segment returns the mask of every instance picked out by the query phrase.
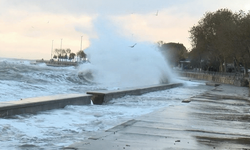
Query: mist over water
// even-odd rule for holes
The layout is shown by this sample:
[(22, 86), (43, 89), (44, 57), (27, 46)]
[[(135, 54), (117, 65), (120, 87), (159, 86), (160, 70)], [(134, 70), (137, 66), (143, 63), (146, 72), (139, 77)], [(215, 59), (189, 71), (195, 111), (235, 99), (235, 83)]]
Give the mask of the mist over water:
[(130, 40), (116, 32), (115, 27), (103, 22), (97, 22), (96, 25), (99, 33), (98, 38), (91, 40), (91, 46), (84, 51), (87, 55), (91, 63), (89, 64), (84, 64), (79, 68), (79, 72), (84, 74), (87, 73), (91, 73), (93, 77), (93, 81), (99, 84), (105, 85), (109, 87), (128, 87), (148, 85), (171, 82), (173, 81), (173, 76), (172, 71), (162, 55), (159, 51), (155, 43), (144, 42), (136, 41), (132, 35)]
[(84, 50), (90, 61), (77, 67), (52, 67), (42, 64), (32, 65), (31, 60), (20, 60), (16, 59), (0, 58), (0, 101), (6, 101), (19, 100), (32, 97), (36, 97), (72, 93), (85, 93), (90, 90), (97, 90), (102, 89), (113, 90), (125, 87), (133, 87), (156, 84), (172, 82), (174, 79), (172, 72), (161, 53), (158, 49), (156, 44), (147, 42), (137, 41), (131, 34), (131, 39), (119, 34), (118, 29), (104, 21), (98, 19), (95, 29), (98, 29), (98, 38), (92, 38), (90, 48)]

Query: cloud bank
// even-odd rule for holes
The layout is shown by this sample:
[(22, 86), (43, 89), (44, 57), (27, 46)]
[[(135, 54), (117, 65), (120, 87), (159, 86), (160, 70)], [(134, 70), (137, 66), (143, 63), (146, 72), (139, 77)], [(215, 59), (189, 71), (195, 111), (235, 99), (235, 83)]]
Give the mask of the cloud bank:
[(91, 38), (98, 38), (98, 30), (95, 25), (99, 18), (113, 25), (115, 30), (121, 35), (129, 39), (140, 41), (151, 42), (163, 41), (166, 42), (177, 42), (182, 43), (188, 48), (190, 48), (189, 34), (188, 30), (202, 18), (204, 13), (208, 11), (215, 11), (221, 8), (227, 8), (233, 11), (243, 10), (247, 12), (250, 8), (250, 4), (247, 0), (231, 1), (222, 0), (218, 1), (212, 0), (205, 0), (201, 1), (197, 0), (188, 1), (184, 0), (179, 0), (173, 1), (167, 0), (125, 0), (118, 1), (114, 0), (52, 0), (48, 1), (40, 0), (1, 0), (0, 3), (0, 52), (0, 57), (24, 58), (33, 59), (50, 59), (51, 45), (53, 39), (55, 48), (60, 48), (61, 38), (63, 42), (63, 48), (71, 48), (73, 52), (77, 52), (80, 48), (81, 35), (83, 38), (83, 48), (89, 47)]

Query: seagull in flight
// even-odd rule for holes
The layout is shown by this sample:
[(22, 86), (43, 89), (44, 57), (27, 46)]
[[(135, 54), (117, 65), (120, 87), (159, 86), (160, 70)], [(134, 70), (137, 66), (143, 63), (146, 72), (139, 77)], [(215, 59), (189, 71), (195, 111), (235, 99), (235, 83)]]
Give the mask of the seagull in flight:
[(133, 45), (129, 47), (134, 48), (134, 46), (138, 43), (136, 43)]
[(158, 16), (158, 9), (157, 12), (155, 15), (156, 16)]

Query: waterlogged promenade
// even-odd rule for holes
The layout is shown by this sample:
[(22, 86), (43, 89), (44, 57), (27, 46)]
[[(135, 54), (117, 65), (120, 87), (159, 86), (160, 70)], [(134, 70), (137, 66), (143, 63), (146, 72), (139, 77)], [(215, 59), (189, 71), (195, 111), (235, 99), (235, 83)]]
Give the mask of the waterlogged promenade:
[[(15, 115), (5, 118), (6, 117), (0, 118), (0, 129), (1, 133), (0, 140), (1, 149), (18, 149), (22, 150), (31, 149), (61, 149), (74, 143), (79, 142), (92, 136), (135, 118), (152, 112), (159, 109), (171, 106), (182, 105), (181, 100), (189, 98), (190, 97), (202, 93), (214, 87), (206, 86), (203, 81), (198, 82), (186, 81), (183, 86), (181, 86), (160, 91), (150, 92), (146, 94), (140, 95), (132, 93), (124, 97), (116, 98), (102, 105), (70, 105), (62, 108), (44, 111), (40, 111), (34, 114), (23, 114)], [(55, 97), (55, 104), (60, 101), (64, 102), (63, 97)], [(109, 96), (105, 98), (105, 102), (115, 91), (111, 93), (107, 93)], [(45, 101), (50, 99), (50, 97), (43, 97), (41, 100)], [(141, 87), (137, 90), (141, 93)], [(24, 102), (27, 100), (24, 99), (19, 102)], [(66, 96), (73, 97), (69, 95), (64, 95), (66, 100)], [(48, 103), (52, 106), (56, 106), (51, 103)], [(118, 90), (120, 95), (122, 91)], [(26, 102), (31, 101), (31, 98)], [(40, 108), (46, 108), (45, 106)]]
[(237, 87), (230, 85), (220, 85), (207, 92), (197, 96), (191, 97), (189, 103), (184, 103), (181, 105), (172, 106), (161, 109), (137, 118), (132, 119), (122, 124), (88, 138), (89, 139), (76, 143), (64, 148), (65, 149), (76, 149), (93, 150), (95, 149), (110, 150), (128, 149), (133, 150), (141, 149), (146, 150), (156, 149), (154, 150), (179, 149), (197, 150), (200, 149), (204, 150), (219, 149), (250, 149), (250, 103), (248, 95), (248, 88), (244, 87)]

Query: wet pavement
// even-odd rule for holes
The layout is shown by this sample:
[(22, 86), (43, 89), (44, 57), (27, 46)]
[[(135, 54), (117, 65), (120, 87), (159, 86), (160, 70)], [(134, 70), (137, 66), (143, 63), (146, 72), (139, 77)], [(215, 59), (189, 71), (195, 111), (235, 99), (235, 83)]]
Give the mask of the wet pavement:
[(216, 87), (212, 90), (197, 96), (191, 97), (189, 103), (183, 103), (183, 105), (171, 106), (164, 108), (128, 121), (104, 132), (100, 132), (84, 141), (77, 143), (71, 145), (64, 149), (73, 149), (96, 150), (96, 149), (109, 150), (129, 149), (132, 150), (157, 150), (176, 149), (195, 150), (200, 149), (204, 150), (219, 149), (229, 149), (250, 150), (250, 100), (248, 96), (248, 88), (242, 87), (237, 87), (229, 85), (221, 85)]

